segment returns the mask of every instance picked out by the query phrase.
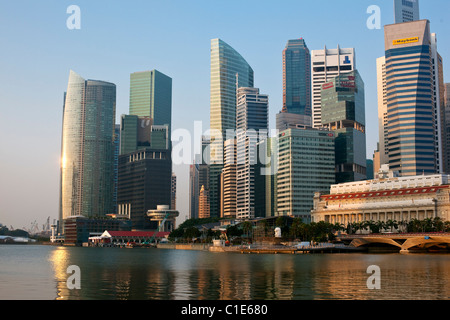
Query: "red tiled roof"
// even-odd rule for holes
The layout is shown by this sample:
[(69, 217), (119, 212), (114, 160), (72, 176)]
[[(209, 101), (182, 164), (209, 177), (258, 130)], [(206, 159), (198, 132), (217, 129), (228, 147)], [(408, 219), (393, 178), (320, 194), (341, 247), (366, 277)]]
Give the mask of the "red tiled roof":
[(448, 188), (450, 185), (444, 185), (442, 186), (422, 187), (414, 188), (402, 189), (380, 190), (367, 192), (363, 192), (343, 194), (322, 195), (321, 199), (325, 201), (336, 201), (352, 199), (359, 199), (379, 197), (397, 196), (401, 196), (419, 194), (423, 194), (436, 193), (439, 189)]
[[(152, 237), (154, 233), (154, 231), (111, 231), (107, 230), (109, 234), (113, 237)], [(170, 232), (158, 232), (156, 236), (157, 237), (164, 237), (170, 234)]]

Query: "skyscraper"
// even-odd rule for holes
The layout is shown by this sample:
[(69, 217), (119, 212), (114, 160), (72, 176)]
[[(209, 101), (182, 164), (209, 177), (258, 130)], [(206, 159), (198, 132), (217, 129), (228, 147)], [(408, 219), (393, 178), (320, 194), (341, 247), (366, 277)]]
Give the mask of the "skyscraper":
[(149, 71), (145, 71), (132, 73), (130, 76), (130, 97), (129, 114), (141, 117), (150, 117), (155, 125), (163, 125), (167, 124), (171, 127), (172, 107), (172, 79), (166, 75), (156, 70)]
[(108, 82), (93, 80), (86, 80), (73, 71), (70, 71), (69, 80), (64, 103), (62, 139), (61, 200), (60, 221), (64, 222), (68, 217), (81, 215), (86, 217), (101, 216), (114, 212), (114, 157), (116, 93), (116, 86)]
[(322, 85), (340, 74), (354, 70), (356, 68), (355, 61), (355, 50), (352, 48), (340, 48), (338, 45), (337, 49), (329, 49), (325, 48), (321, 50), (312, 50), (311, 54), (312, 74), (312, 125), (314, 128), (318, 128), (322, 126), (321, 117), (321, 93)]
[(226, 136), (226, 130), (236, 130), (236, 87), (253, 87), (253, 79), (254, 75), (253, 70), (243, 57), (229, 45), (220, 39), (211, 39), (211, 46), (210, 113), (210, 128), (212, 132), (210, 148), (210, 202), (210, 210), (211, 216), (219, 216), (220, 212), (219, 184), (220, 176), (223, 166), (223, 147)]
[(364, 83), (358, 71), (356, 70), (350, 72), (341, 74), (322, 86), (322, 126), (335, 133), (336, 183), (340, 183), (364, 180), (366, 179), (366, 147), (365, 124), (365, 102)]
[(222, 171), (220, 180), (221, 184), (220, 198), (221, 208), (221, 217), (236, 217), (236, 193), (237, 183), (236, 179), (237, 169), (237, 162), (236, 155), (237, 151), (236, 140), (235, 138), (226, 140), (224, 146), (224, 167)]
[(300, 38), (300, 39), (289, 40), (282, 54), (283, 60), (283, 112), (306, 115), (311, 116), (311, 56), (304, 39)]
[(418, 175), (437, 172), (435, 153), (436, 148), (435, 141), (435, 117), (433, 76), (432, 65), (433, 67), (430, 26), (428, 19), (417, 21), (386, 25), (385, 30), (386, 84), (387, 103), (389, 164), (390, 168), (403, 176), (408, 175)]
[[(265, 183), (256, 183), (261, 175), (260, 160), (258, 152), (258, 143), (268, 137), (268, 96), (260, 93), (258, 88), (238, 88), (237, 95), (237, 116), (236, 120), (237, 150), (237, 168), (236, 183), (237, 181), (236, 194), (237, 207), (236, 216), (239, 219), (249, 219), (265, 216)], [(256, 201), (262, 194), (262, 201)]]
[(419, 0), (394, 0), (394, 14), (395, 22), (393, 23), (400, 23), (414, 21), (419, 20)]
[(330, 187), (335, 181), (335, 156), (334, 133), (323, 129), (314, 129), (310, 128), (300, 129), (291, 128), (279, 133), (279, 145), (278, 166), (276, 196), (276, 215), (281, 216), (293, 216), (302, 218), (304, 222), (310, 222), (310, 212), (313, 206), (313, 201), (314, 193), (319, 190), (328, 191)]
[(387, 130), (388, 126), (387, 119), (387, 105), (386, 82), (386, 60), (384, 56), (376, 59), (377, 71), (377, 83), (378, 105), (378, 116), (379, 138), (378, 150), (379, 152), (379, 165), (387, 164), (389, 163), (388, 142), (388, 134)]

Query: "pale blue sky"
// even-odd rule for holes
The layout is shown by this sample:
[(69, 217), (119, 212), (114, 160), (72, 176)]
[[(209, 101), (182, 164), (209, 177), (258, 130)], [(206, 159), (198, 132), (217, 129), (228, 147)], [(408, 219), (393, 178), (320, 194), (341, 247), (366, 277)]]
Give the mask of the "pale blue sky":
[[(0, 223), (17, 228), (29, 227), (35, 219), (41, 226), (50, 215), (52, 221), (57, 218), (59, 189), (59, 162), (63, 93), (66, 89), (70, 68), (86, 79), (110, 81), (117, 85), (117, 119), (128, 110), (130, 72), (156, 69), (173, 78), (173, 128), (192, 129), (194, 121), (203, 121), (205, 131), (209, 125), (209, 87), (210, 39), (221, 38), (241, 53), (255, 71), (255, 86), (269, 96), (270, 126), (274, 127), (276, 113), (282, 108), (282, 51), (288, 39), (303, 37), (310, 50), (337, 47), (354, 47), (356, 51), (356, 65), (365, 83), (366, 103), (367, 157), (371, 158), (378, 139), (377, 118), (376, 59), (384, 54), (384, 29), (371, 30), (366, 27), (368, 5), (378, 5), (381, 9), (381, 25), (393, 23), (393, 0), (300, 0), (290, 1), (240, 0), (214, 1), (210, 0), (136, 1), (83, 1), (79, 0), (15, 1), (0, 2), (0, 120)], [(447, 62), (450, 57), (449, 0), (422, 0), (420, 4), (420, 17), (431, 21), (431, 31), (438, 34), (438, 48), (444, 60), (444, 76), (448, 83), (450, 72)], [(179, 178), (177, 206), (183, 219), (188, 213), (188, 166), (178, 166), (173, 169)], [(74, 4), (81, 8), (81, 30), (70, 30), (66, 27), (67, 7)]]

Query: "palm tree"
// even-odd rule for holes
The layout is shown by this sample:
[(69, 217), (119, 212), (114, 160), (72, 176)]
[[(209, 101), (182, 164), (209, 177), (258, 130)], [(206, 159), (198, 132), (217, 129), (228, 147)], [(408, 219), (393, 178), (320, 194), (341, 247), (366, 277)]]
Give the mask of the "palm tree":
[(252, 223), (249, 221), (244, 221), (242, 224), (242, 226), (243, 230), (247, 237), (248, 238), (249, 238), (249, 234), (252, 229)]

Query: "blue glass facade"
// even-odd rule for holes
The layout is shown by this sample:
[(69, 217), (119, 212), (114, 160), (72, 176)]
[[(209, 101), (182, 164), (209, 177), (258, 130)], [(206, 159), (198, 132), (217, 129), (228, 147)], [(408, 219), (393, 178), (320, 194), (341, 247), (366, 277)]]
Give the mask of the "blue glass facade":
[(283, 112), (307, 115), (311, 116), (311, 56), (304, 39), (297, 39), (293, 40), (289, 40), (283, 52)]

